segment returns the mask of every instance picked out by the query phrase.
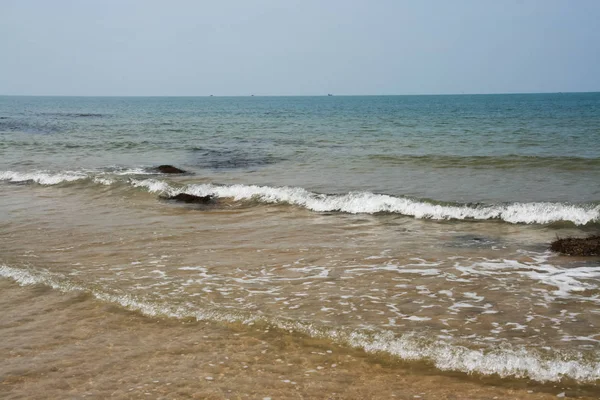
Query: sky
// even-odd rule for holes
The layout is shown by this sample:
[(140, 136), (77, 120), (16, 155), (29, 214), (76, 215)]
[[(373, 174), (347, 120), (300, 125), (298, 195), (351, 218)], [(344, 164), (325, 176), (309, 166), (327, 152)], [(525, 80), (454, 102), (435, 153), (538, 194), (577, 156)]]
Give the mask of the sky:
[(235, 95), (323, 95), (436, 94), (600, 91), (600, 0), (197, 0), (0, 0), (0, 95), (172, 96)]

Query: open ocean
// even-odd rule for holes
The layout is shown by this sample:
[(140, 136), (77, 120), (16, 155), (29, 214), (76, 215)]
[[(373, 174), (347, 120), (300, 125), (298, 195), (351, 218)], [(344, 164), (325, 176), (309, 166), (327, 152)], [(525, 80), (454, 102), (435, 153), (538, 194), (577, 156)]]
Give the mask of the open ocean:
[[(0, 396), (8, 398), (34, 397), (37, 392), (49, 397), (261, 398), (542, 398), (600, 396), (600, 257), (565, 257), (547, 250), (554, 238), (600, 233), (600, 93), (428, 96), (216, 97), (0, 97), (0, 359)], [(209, 205), (180, 204), (163, 198), (181, 193), (214, 197)], [(152, 167), (168, 163), (189, 172), (181, 175), (159, 174)]]

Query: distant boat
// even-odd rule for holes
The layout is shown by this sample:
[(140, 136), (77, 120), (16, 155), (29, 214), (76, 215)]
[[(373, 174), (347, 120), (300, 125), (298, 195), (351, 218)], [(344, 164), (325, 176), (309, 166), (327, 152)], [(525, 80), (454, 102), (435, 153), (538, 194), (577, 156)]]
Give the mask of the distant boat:
[(329, 94), (326, 96), (333, 96), (333, 94)]
[(210, 96), (211, 97), (213, 97), (212, 93)]

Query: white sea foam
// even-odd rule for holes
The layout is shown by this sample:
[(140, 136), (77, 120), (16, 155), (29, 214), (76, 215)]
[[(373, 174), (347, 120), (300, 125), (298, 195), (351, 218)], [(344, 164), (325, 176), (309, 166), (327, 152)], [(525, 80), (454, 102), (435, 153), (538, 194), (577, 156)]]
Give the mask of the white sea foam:
[(403, 319), (420, 322), (421, 321), (428, 321), (432, 319), (428, 317), (419, 317), (414, 315), (412, 316), (403, 318)]
[(91, 178), (95, 184), (96, 183), (109, 186), (117, 181), (109, 176), (112, 175), (118, 176), (137, 175), (152, 175), (156, 173), (141, 168), (132, 168), (128, 169), (117, 170), (110, 172), (100, 172), (97, 170), (63, 171), (53, 172), (45, 170), (30, 171), (26, 172), (8, 171), (0, 171), (0, 181), (21, 182), (34, 182), (43, 185), (55, 185), (65, 182), (69, 182)]
[(365, 213), (369, 214), (382, 212), (397, 213), (417, 218), (442, 220), (455, 219), (473, 219), (477, 220), (500, 219), (510, 223), (543, 224), (559, 221), (570, 221), (578, 225), (600, 221), (600, 205), (578, 205), (558, 203), (522, 203), (472, 206), (462, 205), (442, 205), (414, 199), (366, 192), (352, 192), (340, 195), (330, 195), (313, 193), (302, 188), (288, 187), (276, 187), (235, 184), (237, 185), (220, 186), (212, 184), (201, 184), (185, 186), (181, 191), (191, 194), (201, 196), (209, 195), (237, 200), (256, 200), (266, 203), (285, 203), (303, 207), (318, 212), (326, 212), (335, 211), (351, 213)]
[(141, 187), (146, 188), (149, 192), (154, 193), (162, 193), (172, 195), (176, 194), (178, 191), (170, 186), (169, 184), (163, 181), (151, 179), (142, 180), (130, 179), (131, 185), (135, 187)]
[(279, 318), (267, 319), (263, 316), (251, 315), (217, 309), (202, 309), (196, 306), (175, 306), (143, 299), (125, 294), (113, 294), (96, 289), (91, 290), (79, 285), (70, 283), (63, 277), (41, 270), (27, 270), (0, 265), (0, 276), (11, 279), (22, 285), (43, 284), (64, 292), (81, 291), (89, 293), (101, 301), (113, 303), (149, 316), (165, 316), (175, 318), (194, 318), (204, 320), (242, 323), (252, 325), (258, 322), (265, 323), (286, 331), (296, 331), (313, 337), (324, 338), (337, 343), (363, 349), (371, 353), (385, 352), (405, 360), (426, 361), (431, 363), (440, 370), (456, 371), (489, 375), (496, 374), (502, 377), (527, 378), (542, 382), (559, 381), (564, 378), (573, 379), (581, 383), (594, 383), (600, 381), (600, 361), (596, 358), (591, 359), (578, 351), (568, 353), (548, 350), (543, 354), (538, 350), (517, 346), (505, 345), (491, 349), (472, 349), (441, 339), (435, 340), (412, 331), (399, 336), (390, 331), (369, 332), (363, 331), (346, 331), (342, 329), (319, 327), (313, 324)]
[(117, 175), (156, 175), (157, 173), (144, 168), (128, 168), (126, 169), (118, 169), (114, 171), (111, 172), (112, 174)]
[[(523, 262), (508, 259), (500, 260), (492, 260), (486, 259), (478, 260), (456, 261), (454, 268), (462, 273), (462, 276), (476, 275), (497, 277), (515, 275), (527, 278), (541, 283), (550, 287), (549, 293), (554, 297), (563, 298), (569, 298), (574, 297), (576, 293), (588, 290), (596, 290), (600, 288), (600, 266), (561, 267), (545, 262), (551, 253), (545, 253), (545, 255), (538, 255), (533, 262)], [(586, 296), (587, 301), (600, 302), (598, 298)]]
[(94, 183), (103, 184), (101, 185), (109, 186), (115, 183), (115, 182), (113, 179), (105, 178), (99, 176), (95, 176), (93, 180)]
[(87, 174), (80, 172), (65, 171), (58, 173), (52, 173), (45, 171), (22, 172), (6, 171), (2, 171), (0, 174), (0, 180), (14, 182), (27, 182), (32, 181), (44, 185), (55, 185), (64, 182), (71, 182), (88, 178)]
[[(577, 225), (600, 222), (600, 204), (575, 204), (542, 202), (487, 205), (438, 204), (417, 199), (364, 192), (351, 192), (346, 194), (332, 195), (313, 193), (303, 188), (293, 187), (276, 187), (238, 184), (234, 185), (194, 184), (181, 187), (174, 187), (165, 181), (156, 179), (141, 179), (129, 178), (131, 186), (146, 188), (149, 192), (173, 195), (184, 193), (201, 196), (212, 196), (222, 198), (230, 198), (236, 201), (253, 200), (270, 204), (284, 203), (302, 207), (318, 212), (330, 212), (335, 211), (356, 214), (362, 213), (369, 214), (385, 212), (396, 213), (421, 219), (448, 220), (452, 219), (465, 220), (481, 220), (498, 219), (509, 223), (544, 224), (560, 221), (569, 221)], [(0, 180), (16, 182), (32, 181), (45, 185), (51, 185), (94, 177), (94, 183), (109, 185), (118, 181), (107, 177), (107, 173), (96, 174), (68, 171), (54, 173), (39, 171), (25, 173), (9, 171), (0, 172)], [(142, 169), (131, 169), (112, 173), (116, 175), (138, 175), (149, 173)]]
[(350, 336), (350, 344), (364, 349), (368, 352), (386, 352), (407, 360), (430, 360), (439, 370), (448, 370), (487, 375), (497, 374), (502, 377), (528, 378), (542, 382), (551, 381), (558, 381), (564, 378), (570, 378), (582, 382), (594, 382), (600, 379), (600, 362), (596, 360), (591, 361), (585, 360), (580, 356), (569, 357), (565, 354), (557, 354), (550, 358), (541, 355), (537, 351), (515, 346), (504, 346), (500, 349), (490, 351), (470, 349), (462, 346), (457, 346), (445, 341), (428, 341), (414, 333), (403, 335), (397, 338), (390, 332), (384, 332), (373, 336), (359, 333), (355, 333)]

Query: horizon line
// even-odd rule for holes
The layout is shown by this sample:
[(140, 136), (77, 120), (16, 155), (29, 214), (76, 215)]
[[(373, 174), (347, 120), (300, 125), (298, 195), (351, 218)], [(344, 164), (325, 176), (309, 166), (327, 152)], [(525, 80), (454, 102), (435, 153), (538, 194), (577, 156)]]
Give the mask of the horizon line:
[(295, 95), (296, 94), (281, 94), (277, 95), (265, 94), (247, 94), (229, 95), (209, 94), (187, 95), (87, 95), (65, 94), (0, 94), (0, 97), (97, 97), (118, 97), (145, 98), (152, 97), (156, 98), (163, 97), (187, 97), (191, 98), (204, 97), (229, 97), (233, 98), (244, 97), (383, 97), (387, 96), (391, 97), (398, 96), (459, 96), (463, 95), (467, 96), (476, 95), (524, 95), (547, 94), (583, 94), (600, 93), (600, 90), (594, 90), (590, 91), (559, 91), (537, 92), (501, 92), (479, 93), (424, 93), (402, 94), (341, 94), (337, 95), (332, 93)]

